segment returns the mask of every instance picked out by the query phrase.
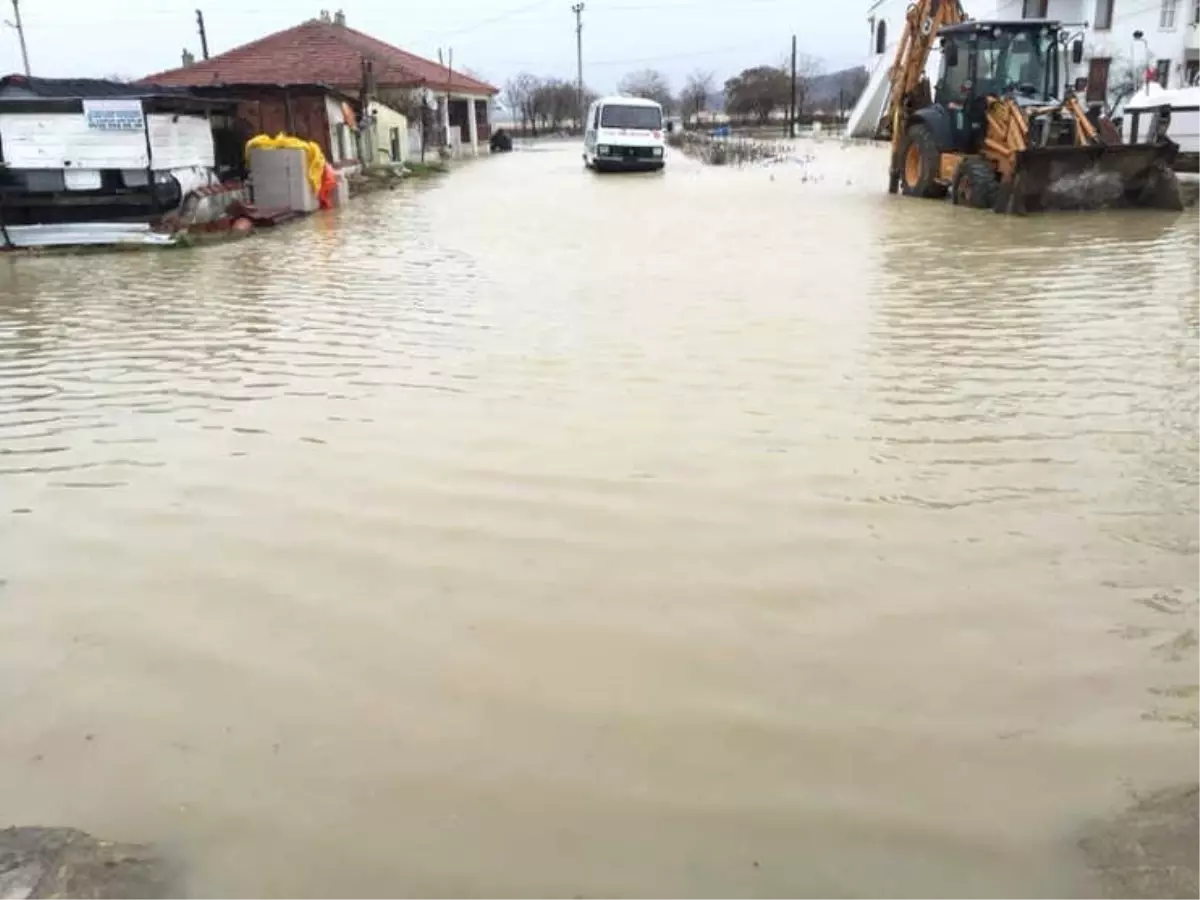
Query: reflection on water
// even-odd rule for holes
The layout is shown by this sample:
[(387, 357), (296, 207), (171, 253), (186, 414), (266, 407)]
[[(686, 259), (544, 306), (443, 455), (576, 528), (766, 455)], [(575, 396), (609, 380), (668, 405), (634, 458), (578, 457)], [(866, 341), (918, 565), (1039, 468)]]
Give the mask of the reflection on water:
[(1092, 886), (1070, 849), (1077, 824), (1122, 803), (1126, 792), (1195, 777), (1197, 587), (1197, 235), (1188, 217), (1131, 214), (1013, 220), (883, 195), (872, 151), (825, 149), (810, 168), (731, 171), (675, 160), (664, 178), (593, 178), (568, 148), (494, 158), (433, 185), (372, 197), (326, 219), (197, 252), (0, 261), (0, 799), (13, 822), (75, 825), (117, 838), (163, 840), (189, 859), (198, 892), (248, 894), (1063, 894)]

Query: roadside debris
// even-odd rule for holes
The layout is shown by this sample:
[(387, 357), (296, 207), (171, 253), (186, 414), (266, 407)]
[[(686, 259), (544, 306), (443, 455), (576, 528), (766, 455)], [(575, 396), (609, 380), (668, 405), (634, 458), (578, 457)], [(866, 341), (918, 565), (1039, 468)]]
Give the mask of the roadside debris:
[(147, 898), (181, 896), (179, 879), (171, 866), (147, 846), (103, 841), (73, 828), (16, 827), (0, 830), (0, 900), (36, 900), (40, 898), (78, 897), (99, 898)]

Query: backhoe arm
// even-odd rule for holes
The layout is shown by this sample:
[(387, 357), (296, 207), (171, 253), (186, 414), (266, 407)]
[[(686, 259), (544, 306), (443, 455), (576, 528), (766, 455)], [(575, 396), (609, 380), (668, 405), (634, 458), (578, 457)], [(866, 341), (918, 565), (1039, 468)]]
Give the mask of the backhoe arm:
[(904, 137), (904, 119), (908, 113), (929, 102), (929, 98), (917, 98), (916, 94), (921, 84), (930, 55), (941, 28), (966, 21), (967, 17), (962, 8), (960, 0), (916, 0), (907, 9), (904, 29), (897, 47), (895, 59), (889, 71), (890, 90), (879, 126), (879, 137), (890, 139), (894, 158)]

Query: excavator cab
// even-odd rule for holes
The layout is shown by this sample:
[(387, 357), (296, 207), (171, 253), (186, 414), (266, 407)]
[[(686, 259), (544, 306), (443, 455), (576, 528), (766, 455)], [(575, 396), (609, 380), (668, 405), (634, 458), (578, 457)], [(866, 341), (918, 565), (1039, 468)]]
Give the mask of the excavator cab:
[[(1060, 24), (1050, 20), (976, 21), (963, 19), (945, 24), (936, 33), (942, 49), (942, 67), (932, 95), (920, 80), (903, 96), (894, 125), (891, 187), (913, 197), (950, 197), (958, 204), (1018, 213), (1043, 209), (1100, 205), (1137, 205), (1181, 209), (1177, 182), (1169, 165), (1179, 149), (1165, 138), (1165, 124), (1158, 128), (1152, 142), (1123, 146), (1115, 129), (1103, 129), (1096, 113), (1089, 114), (1071, 91), (1064, 91), (1067, 43)], [(1080, 48), (1071, 53), (1073, 63), (1081, 56)]]

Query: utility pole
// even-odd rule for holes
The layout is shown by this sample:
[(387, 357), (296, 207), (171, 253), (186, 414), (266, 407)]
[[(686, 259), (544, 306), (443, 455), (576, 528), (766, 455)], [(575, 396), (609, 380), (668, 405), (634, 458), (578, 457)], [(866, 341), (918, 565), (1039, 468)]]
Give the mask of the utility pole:
[(21, 51), (24, 70), (26, 77), (31, 77), (31, 73), (26, 43), (24, 34), (19, 5), (19, 0), (12, 0), (12, 4), (14, 15), (14, 27), (17, 32)]
[(788, 136), (793, 139), (796, 135), (795, 123), (797, 112), (797, 75), (796, 71), (797, 67), (797, 38), (793, 33), (791, 45), (791, 87), (789, 117)]
[(209, 60), (209, 52), (205, 24), (203, 14), (201, 10), (197, 8), (196, 13), (196, 18), (201, 45), (203, 60)]
[(584, 96), (582, 58), (582, 14), (586, 5), (581, 1), (572, 5), (571, 9), (576, 18), (577, 60), (577, 111), (578, 121), (581, 131), (587, 130), (584, 122), (586, 111), (584, 107)]

